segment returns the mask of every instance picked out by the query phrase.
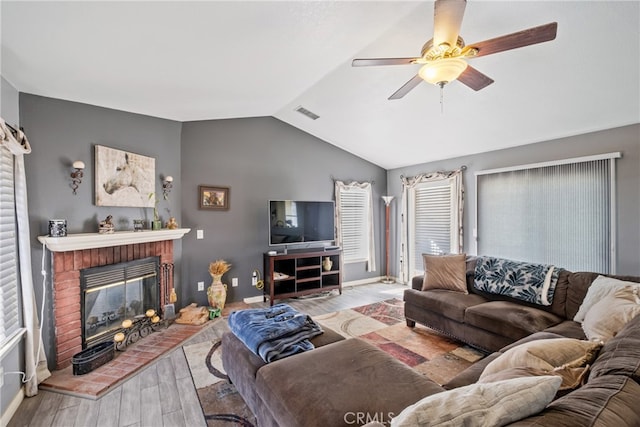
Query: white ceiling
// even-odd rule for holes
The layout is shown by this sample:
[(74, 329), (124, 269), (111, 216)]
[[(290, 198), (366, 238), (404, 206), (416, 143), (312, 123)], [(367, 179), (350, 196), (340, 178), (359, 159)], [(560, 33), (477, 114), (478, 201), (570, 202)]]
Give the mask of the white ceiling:
[[(186, 2), (43, 2), (1, 1), (2, 38), (1, 75), (20, 91), (180, 121), (272, 116), (387, 169), (498, 149), (640, 122), (640, 2), (546, 1), (468, 1), (460, 35), (468, 42), (476, 42), (554, 21), (558, 22), (558, 37), (553, 41), (471, 60), (471, 64), (496, 82), (477, 93), (456, 81), (444, 87), (444, 112), (441, 112), (439, 89), (424, 82), (401, 100), (390, 101), (386, 98), (417, 73), (417, 65), (351, 68), (353, 57), (416, 57), (433, 32), (433, 2), (364, 1)], [(293, 110), (300, 105), (321, 116), (315, 122)]]

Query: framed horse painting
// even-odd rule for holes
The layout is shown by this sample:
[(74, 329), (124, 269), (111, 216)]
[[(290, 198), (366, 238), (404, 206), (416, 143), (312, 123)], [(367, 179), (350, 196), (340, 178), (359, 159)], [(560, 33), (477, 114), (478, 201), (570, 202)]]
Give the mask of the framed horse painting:
[(155, 207), (155, 159), (145, 156), (103, 146), (95, 145), (95, 206), (151, 207)]

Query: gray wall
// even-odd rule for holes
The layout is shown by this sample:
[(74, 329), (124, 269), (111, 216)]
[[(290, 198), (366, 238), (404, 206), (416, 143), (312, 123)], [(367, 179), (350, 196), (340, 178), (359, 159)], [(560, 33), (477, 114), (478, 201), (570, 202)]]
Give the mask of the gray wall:
[[(197, 281), (205, 281), (205, 288), (212, 282), (207, 270), (209, 262), (222, 258), (233, 264), (231, 271), (225, 275), (224, 282), (229, 284), (229, 301), (262, 294), (251, 285), (251, 275), (254, 268), (263, 271), (263, 253), (269, 250), (268, 241), (269, 211), (267, 202), (271, 199), (334, 200), (333, 178), (345, 181), (374, 180), (374, 219), (376, 226), (377, 272), (367, 273), (365, 263), (345, 264), (344, 282), (381, 276), (381, 254), (383, 250), (383, 205), (380, 196), (386, 193), (386, 171), (381, 168), (271, 117), (255, 118), (194, 122), (184, 123), (182, 133), (182, 151), (183, 221), (194, 230), (183, 239), (183, 275), (181, 295), (185, 302), (206, 303), (206, 292), (197, 292)], [(230, 186), (230, 209), (226, 211), (198, 210), (198, 185)], [(196, 240), (196, 229), (204, 230), (204, 240)], [(230, 286), (232, 277), (239, 278), (239, 286), (234, 288)]]
[[(20, 393), (21, 385), (20, 376), (15, 374), (8, 374), (8, 372), (24, 371), (23, 356), (24, 346), (21, 340), (20, 344), (10, 351), (0, 362), (4, 372), (4, 384), (0, 391), (0, 414), (4, 415), (9, 405), (16, 396)], [(20, 123), (19, 118), (18, 91), (8, 82), (4, 78), (0, 78), (0, 115), (6, 122), (14, 126)]]
[[(156, 158), (156, 192), (161, 192), (160, 175), (180, 176), (180, 141), (181, 123), (172, 121), (55, 99), (20, 93), (20, 118), (33, 150), (26, 158), (29, 212), (33, 244), (32, 261), (37, 301), (41, 300), (40, 281), (42, 249), (35, 236), (48, 234), (48, 219), (53, 218), (67, 218), (68, 233), (97, 232), (97, 224), (109, 214), (113, 215), (117, 230), (132, 229), (132, 218), (152, 217), (152, 209), (133, 208), (99, 207), (94, 205), (94, 145), (98, 144)], [(160, 214), (166, 218), (166, 207), (170, 208), (180, 224), (180, 209), (181, 186), (178, 178), (167, 202), (162, 200), (159, 205)], [(46, 350), (51, 366), (53, 342), (52, 306), (50, 302), (46, 304), (43, 332)], [(71, 194), (70, 182), (71, 163), (76, 160), (83, 160), (86, 165), (84, 177), (76, 195)], [(180, 241), (176, 241), (174, 252), (176, 263), (176, 284), (179, 285), (179, 269), (182, 250)], [(52, 282), (48, 278), (48, 298)]]
[[(640, 276), (640, 124), (628, 126), (548, 141), (507, 149), (412, 166), (388, 171), (388, 187), (390, 194), (400, 197), (401, 193), (400, 175), (412, 176), (425, 172), (452, 170), (466, 164), (468, 168), (464, 173), (465, 196), (464, 211), (464, 250), (468, 253), (473, 253), (475, 246), (473, 236), (476, 194), (475, 185), (475, 175), (476, 171), (613, 152), (621, 152), (623, 157), (616, 161), (617, 177), (617, 232), (618, 250), (617, 257), (618, 273), (623, 274)], [(393, 236), (398, 236), (395, 222)], [(397, 259), (397, 248), (395, 248), (393, 259)], [(393, 266), (397, 275), (397, 261)], [(396, 212), (394, 217), (397, 218), (397, 204), (395, 204)]]
[[(159, 175), (171, 175), (176, 179), (169, 200), (160, 202), (159, 211), (166, 218), (169, 207), (181, 226), (193, 230), (175, 244), (176, 280), (179, 307), (195, 302), (206, 305), (206, 292), (197, 292), (197, 281), (204, 281), (207, 287), (211, 280), (207, 271), (208, 263), (218, 258), (225, 258), (234, 265), (225, 278), (239, 277), (240, 287), (230, 289), (229, 302), (260, 294), (250, 283), (253, 269), (262, 270), (262, 253), (267, 251), (268, 198), (287, 198), (333, 200), (333, 177), (345, 180), (373, 180), (378, 236), (382, 235), (380, 195), (386, 191), (386, 171), (273, 118), (262, 118), (182, 123), (77, 103), (20, 93), (20, 116), (34, 151), (26, 159), (29, 211), (33, 239), (32, 253), (34, 281), (40, 282), (42, 248), (35, 237), (47, 234), (49, 218), (67, 218), (69, 233), (96, 232), (98, 222), (110, 214), (114, 217), (117, 229), (131, 229), (131, 219), (151, 215), (151, 209), (100, 207), (94, 206), (94, 145), (99, 144), (156, 158), (157, 192), (161, 191)], [(197, 187), (201, 184), (231, 186), (231, 210), (224, 212), (198, 210)], [(83, 160), (87, 167), (77, 195), (72, 194), (69, 174), (73, 160)], [(53, 337), (51, 304), (47, 302), (43, 327), (47, 354), (52, 364)], [(355, 280), (379, 276), (381, 272), (367, 273), (363, 263), (346, 266), (344, 280)], [(205, 240), (195, 240), (197, 227), (205, 231)], [(38, 284), (35, 292), (40, 302), (41, 292)], [(377, 250), (379, 259), (381, 240)]]

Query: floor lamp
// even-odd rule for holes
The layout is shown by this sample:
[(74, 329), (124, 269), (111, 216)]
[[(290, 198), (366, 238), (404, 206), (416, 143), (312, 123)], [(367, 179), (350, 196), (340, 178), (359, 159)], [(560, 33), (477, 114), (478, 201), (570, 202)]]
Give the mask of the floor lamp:
[(389, 259), (390, 237), (390, 206), (394, 196), (381, 196), (385, 203), (386, 218), (385, 235), (385, 240), (386, 246), (385, 250), (386, 272), (386, 277), (382, 281), (382, 283), (390, 284), (395, 282), (389, 275)]

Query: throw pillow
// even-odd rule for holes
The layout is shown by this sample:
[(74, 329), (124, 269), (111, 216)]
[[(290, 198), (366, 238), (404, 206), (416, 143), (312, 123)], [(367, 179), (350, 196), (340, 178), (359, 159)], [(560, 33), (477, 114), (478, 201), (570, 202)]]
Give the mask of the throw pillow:
[(586, 314), (592, 306), (607, 296), (613, 294), (617, 291), (627, 286), (631, 286), (640, 289), (640, 283), (625, 281), (603, 276), (598, 276), (589, 287), (581, 305), (573, 320), (577, 322), (583, 322)]
[(487, 365), (481, 374), (480, 379), (507, 369), (517, 367), (526, 367), (540, 369), (548, 371), (561, 367), (571, 368), (584, 366), (591, 363), (596, 357), (601, 346), (600, 342), (594, 342), (569, 338), (559, 338), (555, 339), (544, 339), (527, 342), (516, 346), (508, 350)]
[(640, 298), (638, 294), (640, 290), (637, 286), (626, 286), (617, 290), (614, 294), (610, 294), (591, 306), (585, 316), (582, 326), (586, 336), (589, 340), (593, 340), (605, 342), (612, 338), (631, 320), (640, 313)]
[(406, 408), (397, 416), (392, 419), (391, 427), (439, 426), (441, 425), (474, 427), (479, 426), (503, 426), (540, 412), (550, 403), (556, 394), (561, 383), (561, 378), (554, 376), (541, 376), (510, 379), (489, 384), (478, 383), (444, 392), (433, 394)]
[(486, 376), (478, 381), (482, 383), (491, 383), (516, 378), (528, 377), (547, 376), (551, 375), (560, 377), (562, 381), (558, 391), (566, 391), (575, 389), (584, 384), (587, 375), (589, 371), (589, 365), (582, 367), (568, 367), (564, 366), (550, 370), (546, 370), (538, 368), (528, 367), (519, 367), (511, 368), (492, 374)]
[(422, 290), (439, 289), (449, 290), (468, 294), (466, 282), (466, 254), (446, 255), (433, 255), (423, 254), (424, 268), (425, 272)]

